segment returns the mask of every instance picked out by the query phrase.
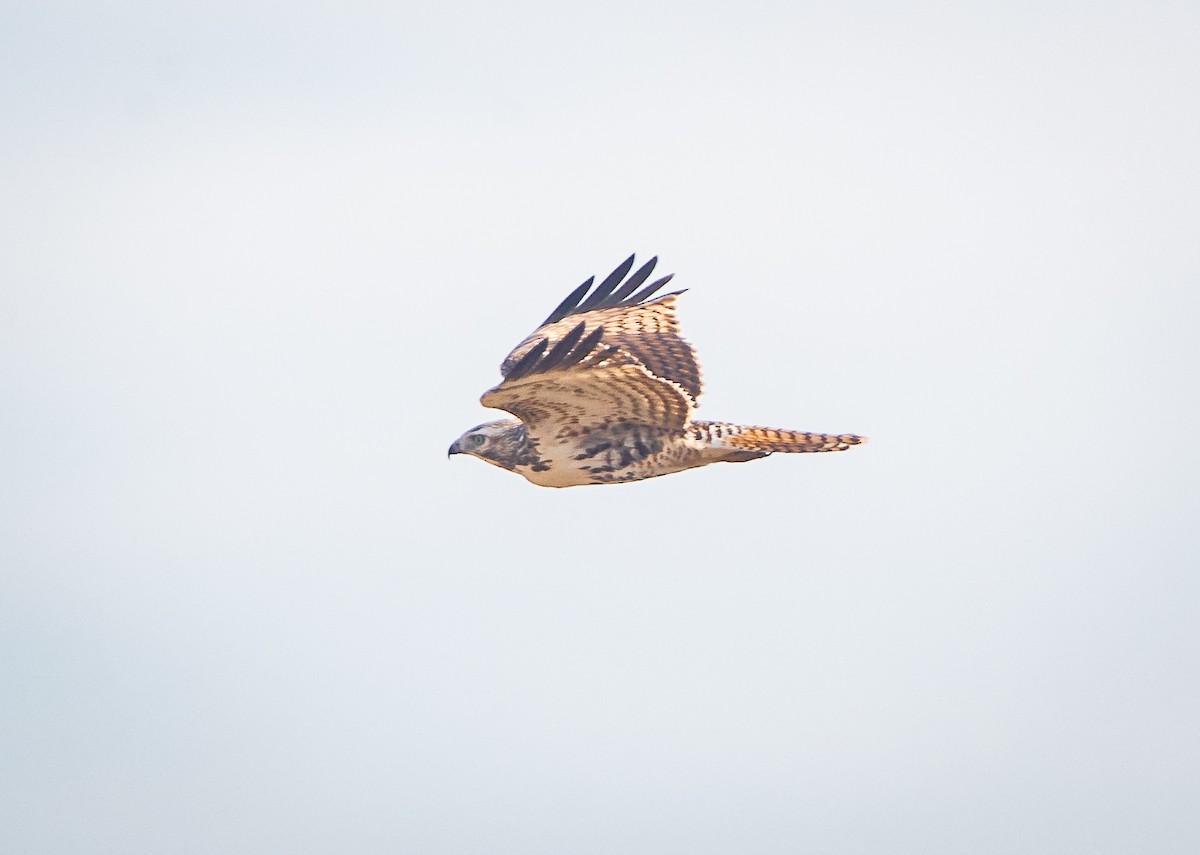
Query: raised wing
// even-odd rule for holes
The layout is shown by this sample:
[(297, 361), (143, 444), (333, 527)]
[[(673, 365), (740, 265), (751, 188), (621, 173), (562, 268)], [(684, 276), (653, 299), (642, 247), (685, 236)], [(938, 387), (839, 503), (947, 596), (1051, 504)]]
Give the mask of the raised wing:
[(700, 371), (692, 348), (679, 334), (675, 302), (680, 291), (652, 298), (673, 276), (668, 275), (642, 287), (653, 271), (658, 257), (652, 258), (629, 276), (635, 258), (631, 255), (593, 290), (594, 277), (590, 278), (571, 293), (547, 318), (542, 325), (516, 347), (503, 362), (501, 372), (507, 378), (512, 367), (543, 339), (552, 346), (582, 322), (589, 331), (600, 327), (604, 329), (602, 344), (618, 347), (644, 367), (650, 375), (678, 385), (695, 405), (701, 390)]
[(562, 437), (599, 426), (625, 422), (682, 430), (689, 420), (693, 402), (685, 389), (676, 382), (653, 375), (642, 363), (615, 344), (606, 344), (607, 329), (599, 326), (587, 331), (587, 322), (578, 322), (554, 342), (548, 337), (539, 339), (508, 367), (504, 382), (482, 395), (483, 406), (505, 410), (520, 418), (534, 438), (553, 433)]

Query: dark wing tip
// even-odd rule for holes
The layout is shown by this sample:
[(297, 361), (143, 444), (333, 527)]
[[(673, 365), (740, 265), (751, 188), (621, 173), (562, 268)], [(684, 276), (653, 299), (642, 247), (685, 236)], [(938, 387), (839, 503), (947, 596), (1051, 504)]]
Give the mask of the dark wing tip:
[(632, 254), (607, 276), (586, 301), (579, 306), (579, 311), (586, 311), (606, 303), (609, 297), (628, 273), (634, 262), (636, 255)]
[(514, 364), (504, 376), (505, 381), (515, 381), (531, 375), (566, 369), (586, 359), (594, 350), (603, 337), (605, 327), (597, 326), (585, 337), (586, 323), (581, 322), (574, 327), (547, 352), (550, 343), (548, 338), (541, 339), (519, 360)]
[(580, 310), (578, 305), (580, 301), (591, 287), (594, 281), (594, 276), (588, 279), (569, 294), (553, 311), (542, 324), (542, 326), (556, 322)]
[(540, 362), (537, 371), (542, 372), (551, 370), (565, 360), (582, 337), (586, 327), (586, 323), (580, 322), (555, 344)]
[(632, 254), (619, 265), (589, 294), (596, 277), (591, 277), (569, 294), (543, 322), (542, 326), (560, 321), (572, 315), (599, 309), (638, 305), (672, 279), (673, 273), (658, 280), (634, 294), (650, 276), (658, 261), (658, 256), (653, 257), (630, 275), (636, 256)]
[(670, 274), (655, 281), (630, 298), (630, 304), (636, 304), (642, 302), (659, 290), (673, 278), (674, 274)]
[(504, 374), (505, 380), (516, 380), (530, 373), (536, 363), (540, 360), (548, 345), (548, 339), (542, 339), (536, 344)]
[[(578, 344), (571, 356), (571, 364), (577, 363), (588, 357), (594, 350), (603, 337), (604, 331), (604, 326), (597, 326), (591, 333)], [(579, 327), (583, 327), (582, 323)]]
[(622, 305), (633, 291), (642, 285), (652, 272), (658, 260), (656, 255), (639, 268), (612, 297), (610, 305)]

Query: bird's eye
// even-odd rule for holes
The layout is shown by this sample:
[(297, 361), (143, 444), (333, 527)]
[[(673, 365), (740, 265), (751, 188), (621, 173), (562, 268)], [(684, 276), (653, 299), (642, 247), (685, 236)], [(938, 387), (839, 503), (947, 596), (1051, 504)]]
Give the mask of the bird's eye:
[(485, 441), (485, 436), (477, 434), (471, 436), (469, 440), (472, 446), (477, 447), (482, 445)]

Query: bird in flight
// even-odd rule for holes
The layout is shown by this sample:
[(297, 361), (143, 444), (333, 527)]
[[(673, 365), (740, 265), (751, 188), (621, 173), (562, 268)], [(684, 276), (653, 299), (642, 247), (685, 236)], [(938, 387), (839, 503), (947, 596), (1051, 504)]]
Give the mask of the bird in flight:
[(842, 451), (866, 441), (853, 434), (831, 435), (693, 419), (701, 389), (700, 373), (692, 347), (679, 335), (675, 309), (679, 291), (653, 297), (672, 278), (670, 274), (642, 287), (657, 265), (654, 257), (631, 274), (635, 256), (630, 256), (593, 290), (594, 276), (578, 287), (501, 363), (502, 382), (482, 395), (481, 403), (517, 417), (488, 422), (468, 430), (450, 446), (449, 454), (466, 454), (521, 475), (537, 486), (557, 487), (637, 481), (719, 462), (744, 462), (773, 454)]

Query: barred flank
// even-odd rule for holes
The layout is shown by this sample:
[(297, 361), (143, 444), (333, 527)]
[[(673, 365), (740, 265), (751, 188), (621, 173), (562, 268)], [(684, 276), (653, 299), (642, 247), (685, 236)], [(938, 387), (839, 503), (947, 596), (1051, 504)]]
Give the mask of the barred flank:
[(849, 434), (835, 435), (719, 423), (710, 423), (709, 429), (711, 437), (719, 442), (720, 446), (750, 451), (793, 453), (804, 453), (842, 451), (865, 442), (867, 438)]

